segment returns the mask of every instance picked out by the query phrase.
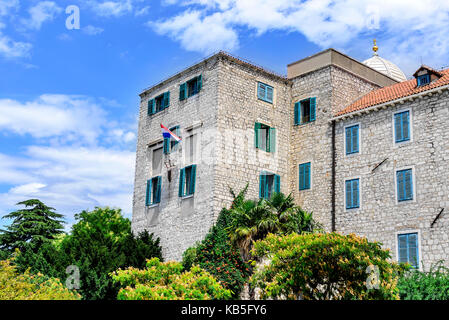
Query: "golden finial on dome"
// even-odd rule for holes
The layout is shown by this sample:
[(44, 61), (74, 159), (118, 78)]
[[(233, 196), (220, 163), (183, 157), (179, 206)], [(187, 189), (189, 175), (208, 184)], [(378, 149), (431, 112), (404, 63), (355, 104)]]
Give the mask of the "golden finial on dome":
[(377, 55), (378, 48), (377, 44), (377, 40), (375, 38), (373, 41), (374, 45), (373, 47), (374, 55)]

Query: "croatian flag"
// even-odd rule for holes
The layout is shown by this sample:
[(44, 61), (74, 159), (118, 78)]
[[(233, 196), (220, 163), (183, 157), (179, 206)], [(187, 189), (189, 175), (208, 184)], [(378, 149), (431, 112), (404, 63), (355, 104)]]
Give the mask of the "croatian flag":
[(181, 138), (176, 135), (163, 125), (161, 124), (162, 133), (164, 138), (172, 138), (178, 142), (181, 141)]

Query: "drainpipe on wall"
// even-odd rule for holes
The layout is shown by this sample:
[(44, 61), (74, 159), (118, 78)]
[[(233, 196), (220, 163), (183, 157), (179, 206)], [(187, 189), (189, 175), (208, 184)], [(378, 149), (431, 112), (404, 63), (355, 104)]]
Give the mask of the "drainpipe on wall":
[(332, 140), (331, 144), (332, 144), (331, 148), (332, 156), (331, 181), (331, 231), (334, 232), (336, 231), (336, 216), (335, 218), (336, 210), (336, 193), (335, 195), (336, 187), (336, 122), (334, 119), (332, 122)]

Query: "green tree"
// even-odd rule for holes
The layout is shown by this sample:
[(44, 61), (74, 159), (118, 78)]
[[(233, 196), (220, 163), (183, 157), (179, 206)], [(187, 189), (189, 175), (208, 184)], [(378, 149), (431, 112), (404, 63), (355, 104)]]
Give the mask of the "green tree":
[(189, 271), (183, 271), (182, 263), (172, 262), (161, 263), (158, 258), (153, 258), (147, 262), (146, 268), (142, 270), (134, 268), (130, 268), (123, 270), (118, 270), (112, 273), (112, 277), (114, 282), (122, 287), (119, 292), (117, 298), (119, 300), (198, 300), (227, 299), (231, 297), (231, 292), (223, 287), (211, 274), (197, 266), (193, 266)]
[(0, 230), (0, 249), (5, 250), (11, 253), (17, 248), (21, 250), (28, 248), (36, 250), (43, 244), (53, 239), (59, 234), (63, 232), (63, 215), (54, 212), (55, 209), (47, 206), (38, 199), (31, 199), (19, 203), (16, 205), (24, 205), (25, 208), (10, 213), (2, 218), (13, 220), (10, 226), (7, 227), (7, 230)]
[(399, 299), (399, 291), (396, 285), (400, 268), (397, 264), (389, 262), (390, 254), (388, 250), (383, 250), (380, 244), (375, 242), (368, 242), (366, 238), (362, 238), (352, 234), (346, 236), (335, 233), (325, 234), (317, 233), (293, 234), (280, 236), (272, 234), (254, 244), (253, 255), (261, 259), (265, 258), (267, 263), (257, 268), (250, 280), (252, 286), (261, 288), (262, 298), (273, 298), (317, 300), (364, 299), (380, 299), (384, 300)]
[(231, 290), (232, 298), (238, 298), (241, 291), (250, 274), (250, 265), (244, 262), (241, 257), (238, 249), (231, 242), (226, 230), (230, 220), (230, 215), (228, 209), (223, 209), (220, 213), (216, 223), (210, 230), (203, 241), (185, 251), (183, 258), (183, 266), (188, 271), (193, 265), (197, 265), (211, 274), (222, 284), (224, 288)]
[[(118, 286), (113, 283), (109, 273), (118, 269), (131, 266), (142, 267), (145, 263), (145, 259), (156, 257), (161, 258), (161, 249), (159, 243), (159, 239), (155, 239), (146, 232), (140, 234), (136, 237), (132, 234), (130, 220), (122, 216), (120, 209), (96, 208), (92, 211), (83, 211), (75, 216), (77, 222), (72, 227), (71, 233), (60, 241), (58, 250), (66, 266), (75, 264), (80, 270), (81, 293), (84, 299), (115, 299), (118, 291)], [(65, 272), (65, 268), (59, 272)]]

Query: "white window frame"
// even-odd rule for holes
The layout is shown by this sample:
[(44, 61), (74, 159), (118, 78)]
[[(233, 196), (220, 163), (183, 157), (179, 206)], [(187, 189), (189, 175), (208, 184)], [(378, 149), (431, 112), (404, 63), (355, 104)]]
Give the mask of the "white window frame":
[[(414, 203), (417, 201), (416, 184), (416, 179), (415, 166), (407, 166), (403, 167), (398, 167), (394, 169), (394, 181), (395, 195), (395, 199), (396, 205), (405, 205), (410, 203)], [(398, 201), (398, 191), (397, 176), (397, 172), (399, 171), (406, 170), (411, 168), (412, 172), (412, 182), (413, 186), (412, 190), (413, 194), (413, 199), (411, 200), (402, 201)]]
[[(348, 177), (344, 179), (343, 187), (344, 201), (344, 212), (352, 212), (357, 211), (362, 209), (362, 203), (363, 205), (362, 196), (362, 177), (360, 176), (356, 176), (352, 177)], [(346, 201), (346, 182), (350, 180), (355, 180), (358, 179), (359, 181), (359, 207), (357, 208), (347, 208)]]
[[(399, 147), (413, 142), (414, 141), (413, 122), (413, 116), (412, 109), (413, 108), (409, 107), (408, 108), (404, 108), (393, 112), (392, 115), (392, 138), (393, 146), (395, 147)], [(410, 139), (406, 141), (398, 142), (396, 142), (395, 125), (395, 115), (399, 113), (405, 112), (408, 111), (409, 113), (409, 121)]]
[(418, 241), (418, 256), (419, 254), (418, 268), (419, 272), (423, 270), (422, 260), (423, 261), (422, 257), (421, 240), (421, 230), (419, 229), (408, 229), (406, 230), (401, 230), (396, 232), (395, 234), (396, 254), (396, 260), (399, 264), (399, 247), (398, 236), (400, 235), (413, 233), (417, 233)]

